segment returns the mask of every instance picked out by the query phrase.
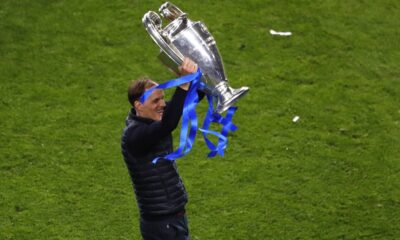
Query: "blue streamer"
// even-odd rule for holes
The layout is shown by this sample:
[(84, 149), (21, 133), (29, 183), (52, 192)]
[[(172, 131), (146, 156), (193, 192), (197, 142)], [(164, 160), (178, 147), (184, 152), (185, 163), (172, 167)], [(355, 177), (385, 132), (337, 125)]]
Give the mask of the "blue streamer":
[(159, 89), (164, 89), (178, 86), (192, 81), (196, 79), (200, 79), (202, 73), (199, 68), (198, 71), (194, 73), (175, 79), (168, 81), (164, 83), (160, 84), (145, 91), (143, 95), (140, 98), (140, 102), (143, 104), (151, 94), (154, 90)]
[[(180, 144), (177, 150), (167, 155), (163, 158), (170, 160), (174, 160), (178, 158), (182, 157), (188, 153), (191, 149), (193, 145), (194, 140), (196, 136), (197, 128), (198, 123), (196, 114), (195, 109), (199, 101), (197, 91), (200, 81), (201, 76), (193, 80), (186, 97), (182, 117), (182, 125), (180, 135)], [(154, 159), (153, 162), (154, 164), (159, 159)], [(190, 130), (189, 127), (189, 122), (190, 124)]]
[[(188, 91), (184, 104), (182, 118), (182, 122), (179, 147), (173, 152), (165, 156), (158, 157), (153, 160), (154, 165), (160, 158), (172, 161), (178, 158), (185, 156), (192, 149), (198, 128), (198, 123), (196, 111), (196, 108), (199, 101), (197, 90), (205, 87), (204, 83), (200, 81), (202, 74), (201, 70), (200, 69), (195, 73), (191, 74), (175, 79), (166, 82), (149, 89), (141, 96), (140, 100), (143, 104), (155, 89), (164, 89), (178, 86), (185, 83), (191, 82), (191, 85)], [(232, 119), (237, 107), (230, 107), (227, 112), (226, 117), (223, 117), (214, 111), (213, 100), (213, 96), (207, 95), (209, 105), (207, 113), (203, 123), (202, 128), (199, 129), (203, 134), (204, 139), (209, 149), (211, 150), (207, 157), (213, 157), (218, 154), (223, 156), (228, 143), (227, 136), (230, 131), (236, 131), (237, 127), (232, 123)], [(210, 125), (212, 122), (220, 124), (223, 126), (221, 132), (209, 130)], [(216, 145), (210, 141), (207, 137), (208, 134), (218, 137), (218, 144)]]
[[(208, 147), (211, 150), (207, 157), (213, 157), (217, 154), (224, 156), (224, 151), (227, 146), (227, 136), (230, 131), (236, 131), (237, 127), (232, 123), (232, 119), (234, 114), (238, 107), (230, 107), (227, 111), (226, 117), (223, 117), (219, 114), (214, 111), (213, 99), (212, 96), (207, 95), (209, 106), (202, 128), (200, 130), (203, 134), (204, 139)], [(212, 122), (221, 124), (223, 127), (220, 133), (212, 130), (208, 130)], [(207, 137), (207, 133), (218, 137), (218, 145), (213, 144)]]

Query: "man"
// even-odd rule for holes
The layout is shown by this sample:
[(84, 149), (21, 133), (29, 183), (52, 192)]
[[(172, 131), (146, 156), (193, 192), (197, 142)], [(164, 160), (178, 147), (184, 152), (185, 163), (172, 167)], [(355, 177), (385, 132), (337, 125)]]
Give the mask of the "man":
[[(151, 161), (157, 157), (164, 156), (173, 151), (171, 132), (177, 127), (183, 111), (184, 103), (190, 83), (184, 84), (176, 88), (170, 102), (166, 103), (164, 99), (164, 92), (158, 89), (154, 91), (144, 103), (140, 103), (140, 96), (148, 89), (158, 84), (149, 79), (142, 79), (134, 82), (128, 89), (128, 97), (132, 107), (126, 121), (126, 126), (124, 130), (121, 143), (123, 156), (133, 183), (136, 198), (140, 212), (140, 226), (142, 237), (146, 240), (190, 239), (185, 209), (187, 201), (187, 194), (181, 179), (178, 173), (175, 161), (171, 161), (161, 158), (154, 165)], [(197, 72), (197, 66), (190, 58), (185, 58), (179, 69), (181, 76)]]

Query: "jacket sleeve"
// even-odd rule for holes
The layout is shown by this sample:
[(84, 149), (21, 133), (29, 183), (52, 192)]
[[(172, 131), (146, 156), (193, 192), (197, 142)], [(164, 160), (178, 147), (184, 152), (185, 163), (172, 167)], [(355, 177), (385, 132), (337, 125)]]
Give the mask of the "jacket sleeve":
[(197, 92), (199, 100), (199, 102), (204, 98), (205, 94), (203, 91), (199, 90)]
[(145, 149), (156, 143), (156, 142), (170, 134), (178, 125), (183, 111), (184, 102), (187, 94), (187, 91), (177, 87), (173, 96), (172, 97), (170, 102), (168, 102), (166, 107), (161, 121), (154, 121), (148, 124), (141, 124), (141, 125), (128, 130), (127, 135), (127, 143), (129, 148), (141, 149)]

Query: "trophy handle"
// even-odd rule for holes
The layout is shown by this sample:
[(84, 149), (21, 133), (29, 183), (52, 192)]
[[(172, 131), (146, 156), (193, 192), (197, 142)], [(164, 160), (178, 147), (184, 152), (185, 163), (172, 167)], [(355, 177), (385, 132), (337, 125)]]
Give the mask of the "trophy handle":
[(183, 12), (177, 7), (173, 4), (169, 2), (165, 2), (159, 9), (160, 14), (165, 18), (171, 21), (175, 20), (176, 19), (181, 16), (186, 16), (186, 13)]
[(168, 39), (163, 37), (163, 33), (161, 28), (162, 24), (162, 21), (158, 14), (152, 11), (148, 11), (144, 16), (143, 15), (142, 22), (147, 31), (151, 37), (164, 52), (178, 65), (182, 64), (184, 56), (177, 50), (175, 50), (173, 46), (169, 44), (166, 40)]

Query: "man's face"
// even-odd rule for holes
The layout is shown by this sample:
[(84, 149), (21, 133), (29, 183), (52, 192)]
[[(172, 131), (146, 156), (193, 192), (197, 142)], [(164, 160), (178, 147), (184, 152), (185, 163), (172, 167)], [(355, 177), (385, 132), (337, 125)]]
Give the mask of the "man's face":
[(139, 104), (139, 105), (136, 110), (138, 114), (138, 116), (152, 119), (156, 121), (160, 121), (162, 118), (164, 110), (166, 106), (166, 104), (164, 100), (164, 91), (160, 89), (155, 89), (150, 96), (143, 104)]

